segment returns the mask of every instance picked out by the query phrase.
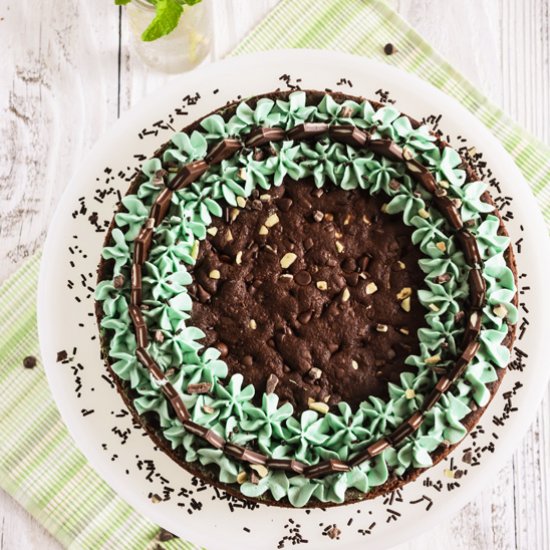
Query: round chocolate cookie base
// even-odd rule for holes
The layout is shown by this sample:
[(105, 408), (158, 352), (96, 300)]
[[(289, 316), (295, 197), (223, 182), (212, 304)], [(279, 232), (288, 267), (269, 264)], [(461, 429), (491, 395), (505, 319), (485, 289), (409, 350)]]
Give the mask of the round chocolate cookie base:
[[(107, 351), (106, 335), (101, 332), (102, 353), (111, 376), (115, 383), (117, 389), (134, 418), (146, 431), (158, 447), (188, 472), (237, 498), (263, 504), (293, 508), (286, 498), (278, 501), (268, 496), (257, 498), (245, 497), (240, 491), (238, 484), (224, 484), (217, 479), (217, 468), (213, 466), (204, 466), (196, 462), (192, 463), (186, 462), (183, 455), (178, 451), (172, 450), (168, 442), (162, 437), (156, 417), (151, 414), (140, 416), (133, 405), (134, 394), (130, 387), (113, 373)], [(425, 469), (415, 468), (400, 477), (394, 476), (383, 484), (370, 490), (366, 494), (353, 489), (348, 490), (343, 505), (377, 497), (399, 488), (417, 478)], [(468, 432), (477, 424), (486, 407), (472, 409), (471, 413), (461, 421)], [(101, 260), (98, 269), (98, 281), (112, 278), (112, 265), (109, 261)], [(457, 445), (441, 446), (431, 454), (434, 465), (445, 458)], [(487, 385), (492, 400), (506, 372), (506, 369), (497, 369), (498, 380)], [(274, 99), (286, 99), (289, 92), (276, 92), (254, 97), (248, 101), (251, 106), (255, 105), (256, 101), (262, 97)], [(236, 102), (214, 112), (220, 114), (226, 119), (233, 114), (238, 103)], [(348, 99), (361, 102), (364, 98), (338, 93), (331, 93), (335, 100), (339, 102)], [(506, 255), (507, 263), (517, 279), (517, 271), (511, 246)], [(334, 503), (322, 503), (318, 501), (310, 501), (305, 508), (326, 508), (342, 505)], [(515, 326), (511, 325), (504, 344), (511, 349), (513, 345), (515, 333)], [(309, 91), (308, 100), (315, 104), (325, 92)], [(128, 195), (135, 192), (141, 183), (141, 176), (137, 176), (128, 191)], [(189, 133), (198, 127), (201, 118), (182, 130)], [(500, 218), (500, 232), (503, 236), (507, 234), (498, 210), (493, 213)], [(101, 304), (96, 303), (96, 315), (99, 323), (102, 317)], [(477, 179), (474, 169), (467, 168), (469, 178), (473, 180)], [(105, 243), (109, 243), (113, 227), (112, 223), (106, 236)], [(486, 203), (494, 204), (487, 192), (483, 197)], [(156, 151), (155, 156), (160, 157), (166, 145)], [(439, 139), (438, 143), (442, 148), (446, 143)], [(410, 119), (413, 126), (418, 125), (414, 119)], [(381, 106), (372, 101), (375, 107)], [(516, 294), (514, 305), (518, 302)], [(464, 166), (469, 166), (464, 159)]]
[[(219, 347), (229, 368), (229, 376), (238, 372), (255, 387), (255, 403), (260, 406), (263, 391), (274, 391), (282, 402), (291, 403), (296, 414), (308, 408), (308, 400), (323, 401), (332, 406), (343, 400), (355, 409), (368, 394), (387, 399), (387, 382), (398, 383), (407, 355), (419, 353), (416, 331), (425, 325), (424, 310), (417, 297), (417, 291), (426, 285), (418, 261), (423, 255), (411, 241), (412, 229), (402, 223), (401, 216), (385, 214), (382, 207), (390, 200), (382, 193), (372, 196), (360, 189), (347, 191), (334, 187), (318, 190), (311, 178), (296, 182), (288, 178), (282, 185), (257, 195), (241, 211), (227, 206), (225, 219), (214, 219), (212, 234), (201, 245), (196, 264), (190, 271), (195, 280), (189, 292), (194, 299), (191, 324), (205, 332), (204, 345)], [(408, 311), (402, 308), (397, 295), (410, 296)]]

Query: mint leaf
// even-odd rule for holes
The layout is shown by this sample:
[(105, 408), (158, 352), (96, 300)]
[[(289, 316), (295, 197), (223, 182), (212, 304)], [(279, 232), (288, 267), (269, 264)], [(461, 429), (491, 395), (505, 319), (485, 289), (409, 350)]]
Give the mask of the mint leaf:
[(143, 41), (152, 41), (168, 34), (176, 28), (183, 10), (182, 6), (175, 0), (158, 0), (156, 3), (156, 13), (155, 17), (148, 27), (146, 28), (141, 37)]
[(115, 0), (115, 5), (125, 5), (131, 2), (131, 0)]

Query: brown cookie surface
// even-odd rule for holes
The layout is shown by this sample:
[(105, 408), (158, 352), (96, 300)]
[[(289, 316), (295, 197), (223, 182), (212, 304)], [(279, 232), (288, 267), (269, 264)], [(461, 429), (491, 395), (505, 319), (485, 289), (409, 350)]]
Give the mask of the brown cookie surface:
[[(412, 229), (404, 225), (401, 216), (382, 213), (387, 198), (381, 194), (372, 197), (362, 189), (347, 191), (331, 186), (318, 190), (310, 178), (297, 182), (287, 179), (282, 185), (247, 201), (242, 209), (227, 207), (226, 219), (216, 219), (206, 242), (202, 243), (193, 275), (194, 304), (191, 323), (206, 332), (205, 345), (219, 346), (229, 367), (229, 374), (242, 373), (245, 382), (255, 386), (258, 404), (271, 374), (277, 378), (275, 391), (282, 401), (290, 402), (297, 412), (308, 408), (308, 399), (335, 404), (343, 400), (355, 407), (369, 395), (387, 398), (387, 381), (397, 382), (407, 356), (418, 351), (416, 330), (425, 324), (424, 311), (415, 294), (423, 284), (424, 276), (417, 264), (422, 252), (411, 242)], [(410, 296), (410, 305), (402, 300)]]

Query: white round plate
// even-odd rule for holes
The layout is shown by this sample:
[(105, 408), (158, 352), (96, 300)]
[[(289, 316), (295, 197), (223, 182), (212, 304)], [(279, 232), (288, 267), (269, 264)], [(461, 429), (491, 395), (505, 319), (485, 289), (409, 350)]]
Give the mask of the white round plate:
[[(534, 199), (518, 168), (490, 132), (458, 103), (419, 79), (389, 66), (360, 57), (333, 52), (293, 50), (268, 52), (226, 60), (177, 78), (127, 113), (92, 150), (62, 197), (46, 240), (39, 285), (39, 328), (42, 356), (53, 395), (74, 440), (101, 476), (132, 506), (167, 530), (212, 550), (230, 547), (257, 549), (287, 548), (299, 544), (318, 550), (325, 548), (357, 548), (360, 544), (382, 549), (408, 539), (459, 509), (498, 471), (526, 431), (544, 391), (549, 371), (543, 351), (543, 340), (550, 332), (547, 313), (550, 309), (543, 260), (549, 253), (547, 231)], [(512, 363), (500, 389), (480, 423), (445, 461), (424, 473), (417, 481), (392, 494), (359, 504), (310, 511), (259, 506), (235, 499), (195, 480), (160, 451), (133, 425), (122, 401), (109, 380), (99, 352), (93, 297), (96, 269), (105, 233), (97, 231), (90, 218), (104, 228), (112, 218), (119, 192), (124, 194), (140, 161), (148, 157), (179, 128), (233, 99), (295, 86), (322, 90), (326, 88), (377, 99), (381, 90), (387, 90), (399, 109), (417, 118), (443, 114), (440, 125), (455, 145), (459, 136), (482, 153), (494, 177), (492, 192), (508, 221), (507, 225), (518, 253), (521, 312), (519, 335)], [(56, 353), (65, 349), (71, 358), (64, 364), (56, 363)], [(327, 532), (335, 524), (341, 531), (338, 541), (330, 538)]]

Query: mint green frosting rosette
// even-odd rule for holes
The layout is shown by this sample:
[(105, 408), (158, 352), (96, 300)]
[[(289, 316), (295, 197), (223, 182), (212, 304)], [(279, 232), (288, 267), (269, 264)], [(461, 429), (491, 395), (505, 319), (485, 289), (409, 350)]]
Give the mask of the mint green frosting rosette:
[[(174, 193), (168, 214), (154, 230), (153, 245), (143, 269), (143, 301), (149, 332), (162, 331), (162, 343), (151, 340), (147, 349), (189, 410), (192, 420), (238, 445), (252, 445), (271, 458), (294, 458), (310, 466), (331, 458), (346, 460), (390, 432), (416, 411), (438, 380), (432, 366), (449, 367), (457, 355), (464, 330), (454, 319), (468, 295), (468, 267), (448, 224), (439, 211), (428, 206), (428, 194), (407, 175), (403, 164), (325, 138), (315, 142), (284, 141), (273, 145), (276, 155), (257, 161), (247, 150), (211, 168), (189, 187)], [(414, 372), (403, 372), (399, 384), (388, 384), (389, 400), (368, 396), (355, 411), (344, 401), (324, 416), (310, 409), (294, 416), (291, 404), (280, 405), (276, 394), (262, 395), (260, 407), (251, 403), (255, 390), (238, 373), (228, 378), (228, 369), (217, 350), (201, 345), (202, 332), (188, 323), (193, 304), (187, 290), (192, 278), (185, 268), (194, 264), (200, 243), (213, 219), (222, 215), (222, 201), (237, 207), (239, 197), (248, 198), (254, 190), (280, 186), (286, 175), (298, 180), (311, 175), (318, 187), (335, 185), (347, 190), (360, 188), (372, 194), (383, 192), (390, 198), (384, 209), (390, 214), (402, 214), (403, 223), (414, 228), (412, 239), (425, 256), (418, 262), (426, 278), (426, 286), (417, 295), (425, 310), (426, 326), (418, 331), (420, 353), (406, 358)], [(308, 104), (305, 92), (292, 92), (286, 100), (259, 99), (253, 107), (243, 101), (228, 120), (216, 113), (200, 121), (200, 128), (190, 134), (176, 133), (162, 154), (163, 161), (179, 166), (205, 157), (209, 145), (223, 138), (244, 136), (256, 126), (290, 128), (307, 121), (348, 124), (370, 131), (374, 138), (391, 138), (427, 167), (460, 207), (460, 213), (478, 242), (483, 262), (482, 273), (487, 285), (487, 300), (482, 313), (479, 351), (460, 379), (426, 415), (421, 427), (399, 445), (347, 471), (316, 479), (271, 469), (258, 483), (245, 482), (239, 487), (244, 497), (286, 499), (295, 507), (305, 506), (312, 499), (327, 503), (343, 503), (349, 488), (365, 493), (387, 481), (391, 473), (401, 476), (410, 470), (432, 466), (431, 453), (443, 444), (455, 444), (467, 434), (461, 421), (471, 412), (471, 405), (486, 406), (491, 396), (487, 385), (497, 380), (497, 369), (505, 368), (511, 356), (503, 341), (516, 318), (514, 276), (504, 258), (510, 239), (499, 234), (499, 220), (482, 197), (488, 185), (480, 181), (467, 182), (459, 154), (448, 146), (440, 148), (426, 127), (413, 128), (408, 118), (390, 105), (375, 110), (369, 101), (338, 103), (328, 94), (316, 105)], [(108, 279), (97, 285), (96, 296), (102, 307), (101, 330), (106, 333), (110, 365), (117, 376), (129, 385), (136, 397), (132, 403), (139, 414), (156, 413), (165, 439), (189, 462), (215, 466), (220, 482), (234, 484), (243, 465), (186, 431), (175, 415), (155, 378), (136, 360), (136, 341), (128, 311), (131, 290), (128, 281), (119, 289)], [(157, 184), (162, 161), (155, 157), (142, 164), (143, 181), (135, 194), (123, 198), (124, 211), (117, 214), (109, 245), (103, 249), (103, 259), (113, 261), (113, 272), (129, 281), (134, 241), (162, 187)], [(213, 385), (209, 395), (186, 393), (188, 385), (203, 382)], [(436, 282), (443, 273), (451, 274), (447, 282)], [(402, 183), (396, 190), (389, 184), (394, 178)]]

